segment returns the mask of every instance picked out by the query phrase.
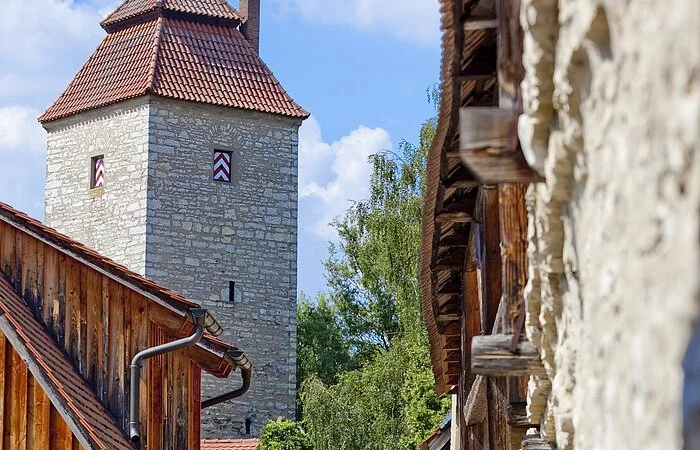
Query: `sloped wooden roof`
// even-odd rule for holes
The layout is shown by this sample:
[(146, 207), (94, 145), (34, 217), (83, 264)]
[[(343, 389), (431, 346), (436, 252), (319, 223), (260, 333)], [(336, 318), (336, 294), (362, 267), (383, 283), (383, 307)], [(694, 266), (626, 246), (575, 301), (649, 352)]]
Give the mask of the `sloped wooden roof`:
[[(186, 328), (180, 330), (183, 336), (191, 332), (192, 326), (188, 316), (189, 309), (199, 307), (199, 305), (165, 288), (94, 251), (4, 203), (0, 202), (0, 222), (5, 222), (64, 253), (121, 284), (126, 288), (137, 292), (169, 312), (169, 317), (161, 316), (163, 320), (171, 321), (162, 325), (172, 330), (173, 325)], [(201, 364), (204, 370), (218, 377), (227, 377), (235, 368), (225, 354), (239, 349), (234, 346), (206, 333), (204, 337), (193, 351), (193, 358)]]
[(428, 155), (426, 195), (424, 199), (420, 273), (423, 315), (431, 349), (431, 360), (438, 394), (445, 393), (458, 384), (461, 364), (460, 343), (461, 328), (463, 275), (467, 253), (475, 251), (473, 243), (469, 242), (470, 231), (474, 225), (474, 213), (479, 185), (476, 176), (461, 162), (459, 148), (459, 108), (471, 105), (491, 105), (497, 102), (496, 51), (496, 30), (482, 27), (467, 28), (463, 23), (466, 16), (482, 22), (492, 23), (496, 17), (494, 0), (441, 0), (442, 56), (441, 79), (441, 98), (436, 135)]
[(134, 448), (115, 421), (113, 417), (96, 397), (79, 373), (75, 370), (66, 356), (50, 336), (6, 280), (0, 277), (0, 328), (15, 349), (26, 361), (29, 369), (42, 386), (54, 405), (79, 439), (90, 444), (90, 448), (109, 450), (130, 449)]
[[(237, 28), (238, 13), (229, 11), (224, 0), (128, 0), (105, 20), (113, 26), (125, 17), (123, 27), (107, 28), (110, 32), (56, 101), (38, 120), (43, 123), (147, 94), (151, 94), (169, 98), (256, 111), (303, 119), (310, 115), (289, 96), (280, 83)], [(235, 24), (212, 21), (206, 18), (227, 14), (235, 18)]]

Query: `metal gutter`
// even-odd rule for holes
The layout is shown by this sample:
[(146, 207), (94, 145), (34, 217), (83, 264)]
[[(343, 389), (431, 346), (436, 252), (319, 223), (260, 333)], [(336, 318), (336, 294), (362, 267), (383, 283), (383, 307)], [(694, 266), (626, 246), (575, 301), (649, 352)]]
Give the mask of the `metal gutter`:
[(244, 352), (240, 350), (236, 350), (234, 351), (230, 351), (225, 354), (225, 358), (233, 364), (241, 369), (241, 375), (243, 383), (240, 387), (232, 391), (220, 395), (207, 400), (202, 401), (201, 406), (202, 409), (219, 404), (226, 401), (240, 397), (246, 393), (250, 387), (253, 367)]
[(142, 362), (150, 358), (180, 349), (196, 345), (203, 337), (205, 328), (212, 333), (221, 333), (221, 327), (207, 311), (206, 309), (198, 308), (191, 308), (188, 314), (192, 319), (195, 326), (195, 331), (191, 336), (146, 349), (136, 354), (132, 360), (130, 368), (131, 369), (130, 392), (130, 405), (129, 412), (130, 416), (129, 425), (129, 436), (131, 441), (136, 443), (140, 441), (140, 433), (139, 412), (140, 406), (139, 402), (140, 392), (140, 374)]

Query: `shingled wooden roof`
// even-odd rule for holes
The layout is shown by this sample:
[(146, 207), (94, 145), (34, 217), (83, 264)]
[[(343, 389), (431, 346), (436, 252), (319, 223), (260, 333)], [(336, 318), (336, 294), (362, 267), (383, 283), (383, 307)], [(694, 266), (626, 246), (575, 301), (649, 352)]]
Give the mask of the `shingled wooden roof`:
[[(5, 222), (66, 254), (123, 285), (127, 288), (136, 291), (172, 315), (162, 314), (158, 317), (167, 322), (168, 327), (186, 327), (180, 330), (183, 336), (190, 332), (191, 324), (187, 316), (189, 309), (199, 305), (167, 289), (86, 247), (80, 243), (64, 235), (4, 203), (0, 202), (0, 225)], [(238, 348), (206, 333), (204, 338), (198, 343), (195, 358), (200, 358), (199, 362), (205, 370), (219, 377), (227, 377), (234, 368), (225, 354)], [(7, 245), (0, 242), (0, 249)], [(0, 273), (4, 270), (0, 266)]]
[(79, 373), (75, 370), (66, 356), (47, 333), (45, 329), (34, 317), (31, 311), (14, 291), (9, 283), (0, 276), (0, 328), (15, 349), (26, 361), (29, 369), (62, 415), (74, 433), (81, 440), (90, 444), (88, 448), (95, 448), (107, 450), (130, 449), (134, 448), (115, 421), (113, 417), (96, 397)]
[[(307, 118), (309, 114), (289, 96), (279, 82), (236, 27), (241, 17), (223, 0), (128, 0), (103, 22), (109, 33), (58, 99), (38, 120), (44, 123), (139, 96), (150, 94), (170, 98), (263, 112), (298, 118)], [(222, 22), (222, 15), (232, 22)]]
[(496, 33), (490, 29), (463, 29), (462, 17), (470, 14), (489, 20), (495, 18), (494, 1), (477, 2), (468, 0), (441, 0), (442, 30), (441, 100), (436, 135), (428, 155), (427, 188), (425, 196), (420, 271), (424, 321), (431, 346), (431, 358), (437, 392), (443, 394), (458, 384), (462, 357), (460, 353), (461, 315), (464, 305), (462, 301), (462, 275), (467, 252), (475, 252), (474, 243), (469, 241), (472, 230), (479, 183), (476, 176), (461, 162), (459, 148), (459, 108), (471, 105), (491, 105), (497, 101), (495, 89), (497, 85), (495, 57)]

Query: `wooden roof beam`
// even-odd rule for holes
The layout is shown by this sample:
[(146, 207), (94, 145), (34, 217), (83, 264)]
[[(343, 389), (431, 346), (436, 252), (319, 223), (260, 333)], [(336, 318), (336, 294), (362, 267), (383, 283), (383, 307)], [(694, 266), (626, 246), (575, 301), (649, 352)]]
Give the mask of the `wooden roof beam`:
[(442, 206), (442, 210), (436, 215), (435, 219), (437, 223), (450, 222), (462, 223), (471, 222), (473, 217), (473, 212), (476, 201), (475, 195), (468, 195), (461, 199)]
[(471, 369), (473, 373), (494, 377), (526, 376), (533, 375), (546, 376), (546, 372), (539, 356), (539, 352), (531, 342), (524, 340), (519, 341), (515, 354), (509, 350), (513, 335), (497, 334), (495, 335), (478, 336), (473, 338), (472, 343)]
[(510, 110), (496, 107), (465, 107), (460, 109), (460, 153), (462, 160), (481, 183), (486, 184), (513, 183), (530, 183), (544, 181), (542, 177), (528, 165), (520, 147), (517, 132), (517, 123), (518, 115)]
[(449, 175), (442, 180), (442, 184), (447, 188), (452, 188), (469, 189), (478, 187), (479, 183), (478, 182), (468, 168), (462, 164), (459, 164)]

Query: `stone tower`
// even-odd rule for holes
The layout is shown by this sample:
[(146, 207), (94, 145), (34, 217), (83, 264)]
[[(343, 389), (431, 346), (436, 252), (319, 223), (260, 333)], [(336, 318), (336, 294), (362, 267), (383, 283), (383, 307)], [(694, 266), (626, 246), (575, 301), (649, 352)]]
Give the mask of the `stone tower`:
[[(46, 203), (46, 223), (158, 283), (207, 306), (223, 324), (226, 339), (244, 348), (255, 366), (252, 385), (245, 397), (203, 410), (202, 437), (255, 436), (269, 419), (293, 416), (295, 408), (296, 329), (297, 181), (298, 127), (308, 114), (290, 98), (258, 55), (259, 0), (242, 0), (240, 13), (223, 0), (127, 0), (101, 23), (108, 34), (60, 97), (39, 119), (48, 133)], [(207, 398), (237, 388), (228, 380), (203, 379), (203, 396)]]

